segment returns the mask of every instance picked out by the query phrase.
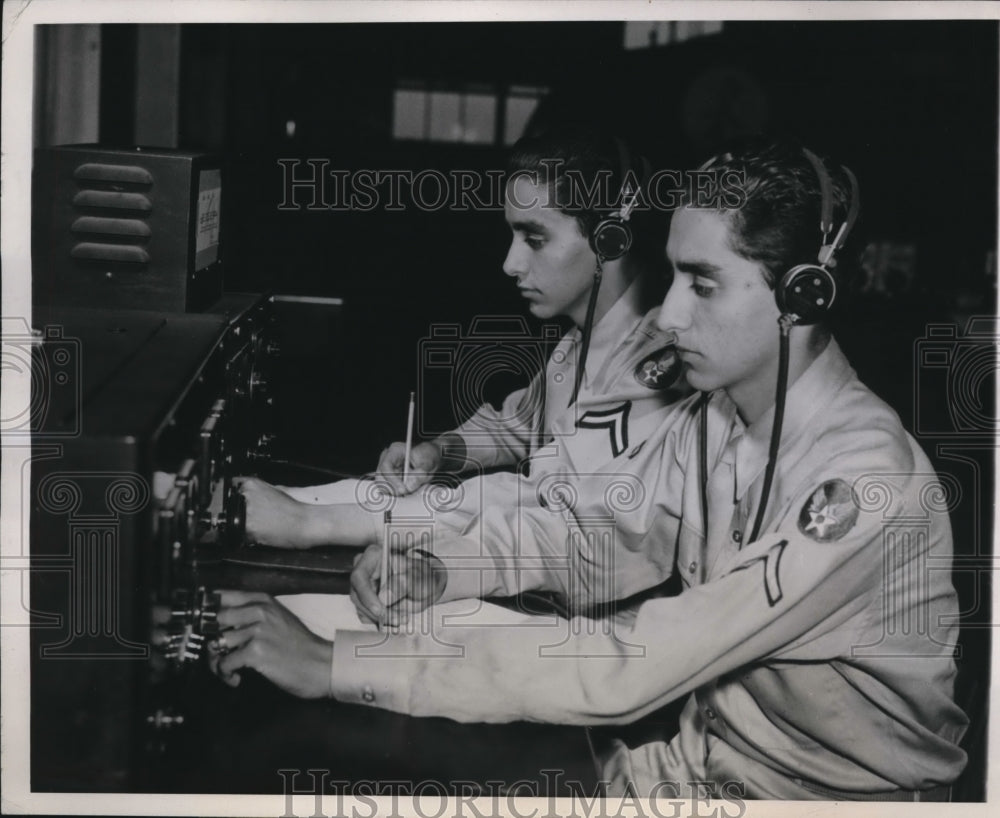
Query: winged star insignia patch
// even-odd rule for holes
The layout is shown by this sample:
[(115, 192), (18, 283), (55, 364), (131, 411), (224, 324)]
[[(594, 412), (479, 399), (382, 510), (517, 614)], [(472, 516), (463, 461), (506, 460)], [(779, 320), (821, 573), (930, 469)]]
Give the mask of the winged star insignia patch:
[(673, 384), (679, 374), (680, 362), (674, 350), (674, 345), (669, 345), (652, 353), (641, 360), (634, 369), (634, 376), (640, 384), (654, 390), (668, 387)]
[(799, 530), (805, 535), (818, 542), (831, 542), (841, 539), (856, 523), (859, 513), (859, 508), (853, 497), (851, 489), (847, 483), (840, 479), (828, 480), (815, 490), (803, 507), (798, 519)]

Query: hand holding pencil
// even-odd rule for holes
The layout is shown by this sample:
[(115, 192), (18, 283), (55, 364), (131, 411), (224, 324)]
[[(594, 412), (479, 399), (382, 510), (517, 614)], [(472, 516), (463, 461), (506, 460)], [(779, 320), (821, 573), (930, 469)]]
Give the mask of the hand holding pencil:
[(411, 494), (430, 481), (441, 465), (443, 452), (435, 441), (426, 441), (413, 446), (413, 425), (415, 410), (415, 395), (411, 391), (410, 396), (405, 442), (393, 442), (382, 452), (377, 469), (377, 479), (382, 482), (397, 496)]
[[(408, 548), (398, 538), (383, 545), (373, 544), (359, 556), (352, 572), (350, 596), (362, 620), (374, 623), (383, 629), (392, 631), (406, 624), (415, 615), (441, 598), (447, 584), (447, 571), (439, 559), (423, 550)], [(387, 572), (386, 580), (382, 580), (383, 563)]]
[[(389, 564), (390, 544), (387, 537), (382, 549), (381, 560), (379, 596), (385, 608), (383, 616), (380, 623), (383, 628), (388, 624), (388, 606), (390, 602), (389, 585)], [(415, 394), (411, 390), (409, 400), (405, 445), (403, 459), (402, 483), (405, 492), (407, 486), (410, 468), (410, 461), (412, 450), (412, 441), (415, 401)], [(391, 512), (386, 510), (384, 520), (384, 524), (387, 529), (391, 521)]]

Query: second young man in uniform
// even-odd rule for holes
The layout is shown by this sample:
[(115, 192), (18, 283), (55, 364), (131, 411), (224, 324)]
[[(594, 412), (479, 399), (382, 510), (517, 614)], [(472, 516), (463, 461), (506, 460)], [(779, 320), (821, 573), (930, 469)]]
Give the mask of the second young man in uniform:
[[(414, 447), (408, 481), (402, 482), (404, 444), (394, 443), (382, 456), (379, 482), (342, 481), (331, 485), (278, 490), (254, 479), (244, 481), (249, 536), (257, 542), (286, 547), (307, 547), (329, 543), (364, 545), (384, 539), (383, 514), (391, 509), (396, 532), (402, 520), (412, 520), (417, 539), (431, 527), (434, 541), (458, 535), (484, 554), (518, 554), (517, 543), (530, 539), (565, 562), (568, 539), (604, 536), (610, 523), (623, 560), (641, 550), (640, 541), (670, 536), (653, 513), (652, 479), (658, 467), (657, 445), (652, 440), (665, 415), (689, 390), (677, 379), (680, 367), (669, 337), (656, 327), (656, 305), (666, 271), (663, 256), (666, 215), (643, 207), (642, 183), (649, 170), (617, 137), (576, 132), (524, 139), (516, 145), (508, 164), (504, 215), (513, 234), (503, 271), (513, 279), (535, 317), (544, 320), (566, 315), (573, 324), (529, 386), (510, 395), (499, 409), (485, 405), (455, 431)], [(427, 484), (436, 472), (464, 473), (464, 482), (451, 481), (443, 490)], [(672, 570), (672, 555), (665, 553), (658, 572), (664, 577)], [(384, 487), (396, 497), (373, 497), (373, 490)]]

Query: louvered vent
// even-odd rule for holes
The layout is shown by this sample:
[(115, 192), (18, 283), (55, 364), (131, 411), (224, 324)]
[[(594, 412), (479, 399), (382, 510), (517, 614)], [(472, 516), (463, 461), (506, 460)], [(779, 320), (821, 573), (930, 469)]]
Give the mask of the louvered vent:
[(147, 169), (138, 166), (97, 163), (84, 163), (72, 172), (79, 188), (73, 199), (73, 209), (76, 217), (70, 226), (75, 238), (70, 253), (73, 258), (86, 263), (105, 263), (134, 265), (138, 268), (148, 266), (150, 259), (148, 244), (152, 232), (147, 222), (153, 208), (150, 194), (153, 184), (153, 177)]

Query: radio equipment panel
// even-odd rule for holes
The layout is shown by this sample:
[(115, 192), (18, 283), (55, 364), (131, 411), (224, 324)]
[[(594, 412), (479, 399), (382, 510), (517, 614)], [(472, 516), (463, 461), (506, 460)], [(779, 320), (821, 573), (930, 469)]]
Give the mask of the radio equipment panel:
[(32, 789), (43, 791), (123, 791), (155, 787), (153, 759), (189, 718), (186, 699), (194, 666), (217, 629), (218, 598), (202, 569), (243, 544), (245, 509), (232, 478), (260, 465), (271, 433), (267, 358), (275, 353), (270, 299), (255, 295), (229, 294), (211, 315), (65, 308), (36, 308), (34, 324), (40, 331), (33, 357), (44, 375), (54, 354), (65, 357), (63, 346), (77, 351), (74, 365), (62, 367), (74, 381), (38, 392), (48, 402), (33, 428), (31, 527), (32, 689), (31, 714)]

